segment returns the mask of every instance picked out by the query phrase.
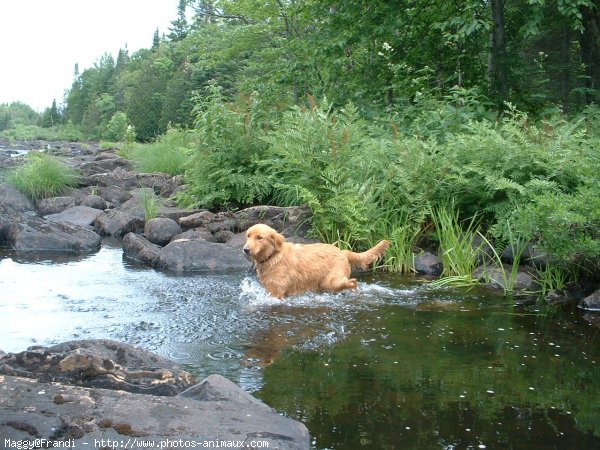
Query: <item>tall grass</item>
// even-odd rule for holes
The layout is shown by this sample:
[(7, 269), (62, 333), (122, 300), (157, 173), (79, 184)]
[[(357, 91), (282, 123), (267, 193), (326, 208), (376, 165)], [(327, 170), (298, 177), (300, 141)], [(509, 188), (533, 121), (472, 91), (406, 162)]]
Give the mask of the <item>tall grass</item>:
[(475, 238), (477, 234), (479, 226), (479, 222), (475, 216), (468, 221), (464, 222), (460, 222), (458, 210), (451, 204), (431, 208), (431, 217), (435, 230), (435, 235), (439, 243), (443, 265), (443, 276), (452, 276), (465, 277), (465, 279), (471, 278), (474, 271), (478, 264), (478, 259), (481, 249), (481, 245), (475, 247)]
[(162, 136), (155, 142), (147, 144), (138, 144), (133, 146), (128, 152), (128, 156), (133, 162), (137, 170), (145, 173), (160, 172), (175, 176), (183, 173), (188, 159), (188, 154), (193, 141), (193, 135), (185, 130), (169, 129), (166, 134)]
[(387, 251), (383, 261), (383, 268), (391, 272), (406, 273), (411, 273), (415, 272), (415, 250), (422, 235), (422, 230), (420, 222), (411, 217), (407, 210), (405, 209), (398, 211), (392, 211), (380, 217), (373, 225), (373, 234), (368, 246), (374, 246), (378, 240), (383, 237), (390, 241), (390, 246)]
[(482, 242), (486, 243), (491, 251), (491, 262), (500, 275), (501, 280), (492, 279), (484, 269), (484, 274), (488, 279), (488, 281), (492, 281), (503, 289), (506, 294), (513, 294), (521, 259), (529, 240), (521, 236), (517, 236), (513, 233), (510, 223), (506, 224), (509, 235), (509, 243), (512, 254), (512, 264), (509, 269), (504, 265), (501, 258), (501, 254), (482, 233), (478, 234), (482, 237)]
[(78, 183), (78, 174), (76, 170), (58, 158), (49, 154), (40, 152), (31, 152), (27, 156), (26, 162), (7, 174), (7, 181), (34, 201), (58, 195), (70, 187), (75, 187)]

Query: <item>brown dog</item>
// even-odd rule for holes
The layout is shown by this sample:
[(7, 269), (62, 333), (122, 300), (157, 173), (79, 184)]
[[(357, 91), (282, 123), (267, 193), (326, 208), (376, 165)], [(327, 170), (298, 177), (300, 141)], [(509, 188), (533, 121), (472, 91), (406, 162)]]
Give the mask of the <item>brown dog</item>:
[(296, 295), (308, 291), (325, 291), (336, 292), (346, 289), (357, 289), (357, 279), (349, 278), (352, 268), (366, 268), (373, 262), (381, 257), (389, 246), (389, 242), (384, 240), (366, 252), (357, 253), (346, 250), (342, 251), (334, 245), (320, 243), (303, 245), (286, 242), (285, 237), (267, 225), (259, 224), (249, 228), (246, 233), (247, 240), (243, 249), (244, 253), (255, 263), (259, 280), (265, 289), (274, 297), (282, 299), (286, 296)]

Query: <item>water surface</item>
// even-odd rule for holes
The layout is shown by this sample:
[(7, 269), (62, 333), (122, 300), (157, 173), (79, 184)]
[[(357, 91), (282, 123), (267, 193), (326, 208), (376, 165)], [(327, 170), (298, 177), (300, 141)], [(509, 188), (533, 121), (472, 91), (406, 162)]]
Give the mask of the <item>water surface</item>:
[(388, 275), (362, 276), (358, 293), (300, 295), (283, 303), (268, 297), (250, 273), (178, 276), (133, 265), (123, 260), (120, 244), (107, 241), (95, 256), (61, 259), (24, 259), (8, 252), (0, 253), (0, 350), (18, 352), (32, 345), (49, 345), (74, 339), (107, 338), (135, 344), (177, 361), (202, 377), (212, 373), (223, 374), (286, 415), (306, 422), (317, 449), (465, 449), (469, 448), (534, 449), (600, 448), (600, 386), (598, 329), (585, 322), (578, 311), (548, 311), (516, 307), (502, 297), (488, 291), (432, 291), (415, 279)]

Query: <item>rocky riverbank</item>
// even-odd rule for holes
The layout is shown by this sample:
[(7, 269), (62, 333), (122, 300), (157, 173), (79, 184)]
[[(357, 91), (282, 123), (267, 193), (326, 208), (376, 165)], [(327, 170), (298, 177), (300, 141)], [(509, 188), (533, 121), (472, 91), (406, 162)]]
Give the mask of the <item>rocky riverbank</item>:
[[(0, 141), (0, 171), (14, 166), (19, 160), (18, 156), (30, 151), (49, 151), (66, 158), (81, 174), (79, 187), (68, 191), (61, 196), (42, 200), (35, 204), (11, 186), (0, 182), (0, 243), (21, 254), (35, 254), (40, 252), (75, 253), (83, 254), (98, 251), (102, 237), (111, 236), (122, 239), (124, 256), (154, 268), (182, 272), (247, 270), (249, 266), (241, 251), (245, 229), (256, 223), (266, 223), (292, 239), (304, 241), (311, 210), (304, 207), (287, 207), (257, 206), (233, 212), (213, 212), (202, 209), (192, 211), (179, 208), (169, 199), (173, 194), (185, 188), (180, 177), (173, 177), (160, 173), (140, 173), (134, 170), (132, 162), (119, 156), (114, 149), (103, 150), (97, 143), (45, 142), (14, 142)], [(585, 309), (600, 310), (600, 291), (592, 292), (589, 287), (549, 293), (548, 303), (578, 303)], [(424, 252), (415, 257), (415, 268), (419, 274), (437, 276), (443, 269), (442, 262), (435, 254)], [(524, 265), (516, 276), (514, 290), (536, 290), (535, 272)], [(503, 273), (488, 267), (475, 272), (474, 276), (493, 280), (492, 285), (503, 290)], [(544, 256), (531, 246), (523, 256), (523, 261), (544, 264)], [(147, 221), (144, 204), (150, 198), (156, 206), (156, 217)], [(506, 274), (511, 272), (510, 248), (503, 257)]]
[(122, 448), (125, 442), (176, 448), (216, 446), (220, 443), (240, 448), (308, 449), (310, 445), (309, 432), (302, 423), (284, 417), (228, 380), (218, 375), (212, 375), (199, 382), (195, 377), (167, 359), (127, 344), (106, 340), (71, 341), (50, 348), (36, 347), (14, 354), (0, 354), (0, 433), (5, 448), (67, 447), (72, 448)]

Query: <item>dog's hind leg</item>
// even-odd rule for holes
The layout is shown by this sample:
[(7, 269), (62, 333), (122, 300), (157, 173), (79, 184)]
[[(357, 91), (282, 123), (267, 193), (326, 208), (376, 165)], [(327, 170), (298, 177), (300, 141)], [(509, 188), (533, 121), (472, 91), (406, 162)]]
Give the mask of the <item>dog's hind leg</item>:
[(357, 280), (354, 278), (348, 279), (346, 276), (338, 274), (331, 274), (322, 280), (320, 288), (325, 291), (338, 292), (347, 289), (357, 290)]

